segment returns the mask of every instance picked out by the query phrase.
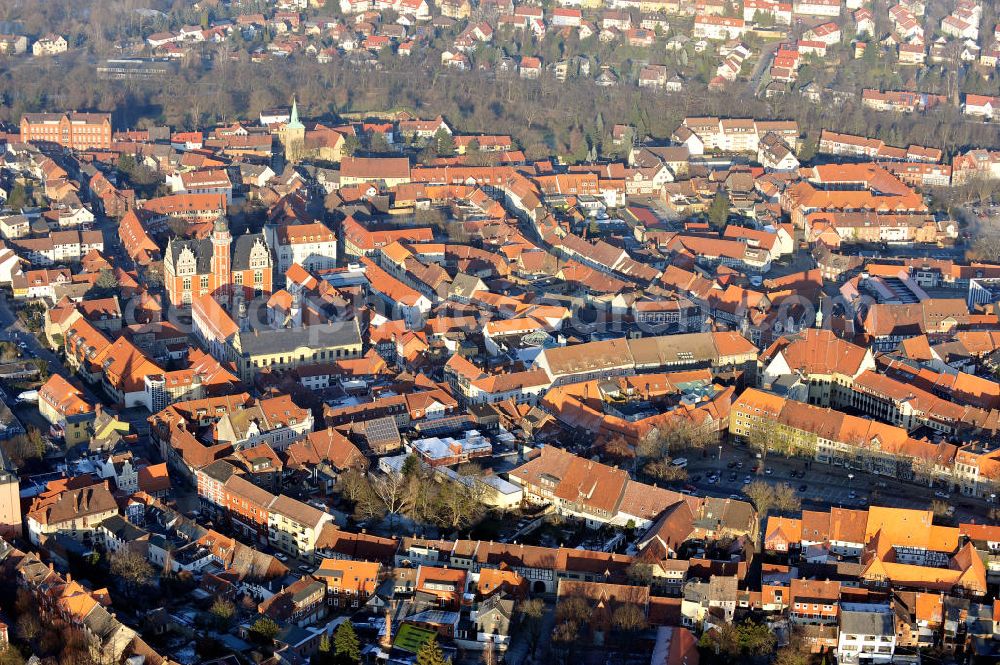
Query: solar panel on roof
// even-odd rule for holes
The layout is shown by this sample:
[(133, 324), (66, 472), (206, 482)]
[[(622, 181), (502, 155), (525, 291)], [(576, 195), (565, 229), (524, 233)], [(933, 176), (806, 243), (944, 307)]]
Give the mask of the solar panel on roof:
[(459, 415), (418, 423), (414, 428), (423, 435), (432, 436), (453, 432), (464, 428), (470, 422), (470, 418), (466, 415)]
[(390, 417), (385, 417), (364, 422), (364, 431), (366, 438), (370, 441), (394, 441), (399, 439), (399, 433), (394, 419)]

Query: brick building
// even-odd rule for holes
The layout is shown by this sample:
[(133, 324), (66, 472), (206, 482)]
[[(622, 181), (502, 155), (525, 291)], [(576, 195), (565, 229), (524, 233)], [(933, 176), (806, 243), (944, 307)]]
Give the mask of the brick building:
[(225, 303), (238, 294), (246, 298), (272, 293), (274, 256), (262, 234), (244, 234), (234, 240), (224, 217), (218, 217), (210, 239), (202, 240), (183, 240), (173, 239), (168, 243), (164, 266), (165, 281), (169, 299), (173, 305), (187, 307), (195, 297), (208, 294)]
[(52, 143), (75, 150), (101, 149), (110, 150), (112, 141), (112, 127), (110, 114), (102, 113), (69, 113), (65, 114), (53, 113), (23, 114), (21, 119), (20, 132), (22, 142), (45, 142)]

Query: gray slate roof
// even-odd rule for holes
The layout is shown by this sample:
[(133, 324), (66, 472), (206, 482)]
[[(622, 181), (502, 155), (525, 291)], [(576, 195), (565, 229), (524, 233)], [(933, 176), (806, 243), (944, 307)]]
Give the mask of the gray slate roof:
[(240, 347), (242, 351), (251, 355), (282, 353), (304, 347), (315, 348), (324, 348), (362, 344), (361, 338), (356, 320), (344, 321), (298, 328), (267, 329), (240, 333)]
[(841, 610), (841, 632), (859, 635), (891, 635), (895, 633), (892, 621), (892, 616), (889, 612), (871, 611)]

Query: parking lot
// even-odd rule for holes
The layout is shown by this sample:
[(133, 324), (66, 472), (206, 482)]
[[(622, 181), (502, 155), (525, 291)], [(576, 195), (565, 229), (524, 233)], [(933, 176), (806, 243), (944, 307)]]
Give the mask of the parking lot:
[[(936, 488), (895, 480), (845, 468), (797, 458), (786, 458), (773, 454), (759, 461), (753, 452), (744, 447), (727, 444), (722, 445), (721, 460), (718, 446), (712, 446), (704, 451), (690, 451), (683, 454), (688, 460), (689, 485), (697, 492), (717, 496), (739, 496), (744, 499), (743, 491), (748, 479), (777, 483), (783, 482), (793, 486), (806, 509), (825, 509), (831, 506), (862, 508), (872, 504), (903, 508), (928, 509), (936, 498), (948, 500), (955, 508), (954, 520), (967, 521), (977, 516), (981, 520), (987, 510), (984, 502), (964, 497), (936, 496)], [(710, 481), (713, 474), (718, 476), (717, 482)]]

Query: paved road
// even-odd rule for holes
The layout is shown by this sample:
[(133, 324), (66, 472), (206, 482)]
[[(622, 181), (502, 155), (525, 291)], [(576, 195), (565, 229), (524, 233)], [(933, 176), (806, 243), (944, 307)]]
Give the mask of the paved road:
[(17, 319), (7, 298), (6, 294), (0, 294), (0, 325), (2, 329), (0, 333), (0, 340), (17, 342), (25, 344), (32, 356), (45, 360), (49, 364), (50, 372), (67, 375), (65, 368), (58, 356), (42, 346), (36, 337), (24, 328), (21, 322)]
[(750, 95), (756, 96), (763, 74), (770, 65), (774, 54), (781, 42), (772, 42), (763, 46), (755, 68), (748, 81), (748, 91)]

